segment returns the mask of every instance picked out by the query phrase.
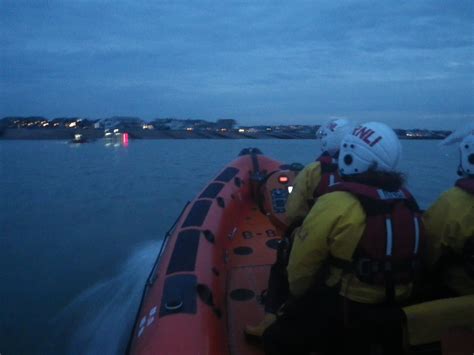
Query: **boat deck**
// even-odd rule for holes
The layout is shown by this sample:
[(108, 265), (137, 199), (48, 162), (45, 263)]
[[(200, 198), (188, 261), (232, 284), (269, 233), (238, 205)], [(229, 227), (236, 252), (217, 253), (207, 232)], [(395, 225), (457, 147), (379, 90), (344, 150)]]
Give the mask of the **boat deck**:
[(257, 324), (263, 318), (264, 312), (263, 305), (259, 303), (259, 297), (262, 291), (267, 288), (268, 277), (271, 265), (275, 262), (277, 244), (281, 236), (265, 215), (254, 205), (248, 207), (242, 214), (242, 218), (237, 227), (234, 237), (229, 245), (229, 258), (228, 262), (230, 266), (227, 281), (227, 306), (229, 341), (230, 353), (238, 355), (249, 354), (255, 355), (264, 353), (258, 344), (250, 343), (246, 340), (243, 331), (246, 324)]

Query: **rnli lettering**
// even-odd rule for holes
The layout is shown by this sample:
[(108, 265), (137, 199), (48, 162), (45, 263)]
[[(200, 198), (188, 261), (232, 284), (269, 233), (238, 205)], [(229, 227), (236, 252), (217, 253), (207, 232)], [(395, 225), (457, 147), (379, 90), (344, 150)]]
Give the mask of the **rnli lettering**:
[(380, 136), (376, 137), (371, 139), (371, 138), (375, 132), (372, 130), (368, 128), (363, 126), (358, 126), (360, 127), (355, 128), (353, 132), (354, 136), (358, 137), (367, 144), (372, 147), (378, 143), (383, 138)]
[(406, 199), (406, 196), (402, 190), (394, 191), (387, 191), (380, 189), (378, 189), (377, 192), (381, 200), (393, 200)]

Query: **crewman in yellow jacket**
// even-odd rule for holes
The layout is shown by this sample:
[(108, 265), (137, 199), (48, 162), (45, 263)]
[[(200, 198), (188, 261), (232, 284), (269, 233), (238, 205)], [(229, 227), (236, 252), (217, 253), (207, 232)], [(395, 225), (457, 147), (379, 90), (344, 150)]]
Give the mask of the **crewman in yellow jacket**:
[(441, 287), (440, 296), (457, 296), (474, 294), (474, 130), (464, 138), (460, 144), (460, 161), (458, 173), (461, 177), (452, 188), (442, 194), (439, 198), (428, 210), (423, 216), (427, 235), (429, 239), (427, 259), (428, 265), (434, 271), (435, 277)]
[[(337, 169), (337, 161), (340, 143), (345, 135), (350, 134), (355, 127), (353, 123), (346, 119), (332, 119), (320, 128), (316, 137), (321, 139), (321, 156), (315, 161), (306, 166), (297, 176), (294, 182), (292, 191), (287, 201), (286, 210), (287, 222), (289, 226), (286, 236), (291, 236), (295, 228), (299, 227), (316, 200), (321, 196), (329, 191), (330, 186), (339, 181), (339, 175)], [(288, 299), (288, 282), (286, 268), (288, 261), (288, 254), (291, 242), (284, 240), (280, 245), (277, 261), (272, 267), (264, 301), (265, 307), (265, 317), (258, 325), (247, 325), (244, 330), (246, 335), (252, 337), (260, 337), (268, 326), (275, 321), (277, 309)]]
[(347, 134), (351, 133), (355, 127), (353, 123), (346, 119), (334, 119), (323, 125), (317, 133), (317, 137), (321, 139), (321, 156), (315, 161), (309, 164), (299, 173), (295, 179), (292, 192), (289, 196), (286, 206), (286, 214), (289, 225), (295, 224), (299, 225), (306, 216), (317, 198), (328, 192), (329, 187), (339, 180), (339, 175), (337, 169), (337, 161), (339, 153), (339, 147), (342, 140)]
[[(283, 308), (276, 321), (262, 334), (266, 354), (306, 354), (311, 351), (332, 350), (345, 341), (339, 338), (332, 344), (334, 329), (341, 329), (348, 314), (358, 318), (369, 309), (394, 305), (409, 299), (412, 289), (413, 277), (423, 245), (423, 228), (419, 209), (411, 194), (404, 188), (402, 175), (395, 171), (402, 150), (399, 141), (394, 131), (382, 123), (370, 122), (360, 126), (342, 140), (338, 163), (342, 181), (333, 187), (333, 191), (320, 197), (305, 218), (301, 228), (296, 231), (287, 269), (290, 293), (292, 298)], [(401, 337), (401, 327), (391, 331), (393, 337)], [(393, 347), (392, 351), (395, 355), (400, 349)]]

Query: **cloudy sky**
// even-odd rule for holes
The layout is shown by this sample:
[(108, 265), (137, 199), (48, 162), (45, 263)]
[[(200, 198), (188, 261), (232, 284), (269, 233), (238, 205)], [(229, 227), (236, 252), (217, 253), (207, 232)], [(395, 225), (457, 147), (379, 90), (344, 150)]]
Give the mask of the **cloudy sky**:
[(235, 118), (240, 124), (317, 123), (331, 117), (348, 117), (359, 121), (381, 120), (397, 127), (455, 128), (474, 119), (474, 0), (436, 1), (323, 0), (319, 1), (236, 1), (176, 0), (160, 1), (78, 0), (74, 1), (0, 0), (0, 116), (14, 115), (79, 116), (97, 118), (115, 115), (141, 117), (148, 120), (159, 117), (198, 118), (202, 119)]

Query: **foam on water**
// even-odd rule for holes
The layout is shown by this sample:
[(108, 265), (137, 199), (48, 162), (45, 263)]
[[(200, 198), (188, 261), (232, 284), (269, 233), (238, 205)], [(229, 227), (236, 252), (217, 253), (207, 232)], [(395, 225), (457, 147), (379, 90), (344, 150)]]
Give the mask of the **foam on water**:
[(101, 282), (79, 294), (52, 322), (52, 327), (56, 334), (48, 347), (49, 352), (75, 354), (119, 354), (124, 353), (134, 321), (145, 281), (156, 258), (161, 242), (152, 242), (141, 246), (135, 250), (121, 268), (115, 277)]

